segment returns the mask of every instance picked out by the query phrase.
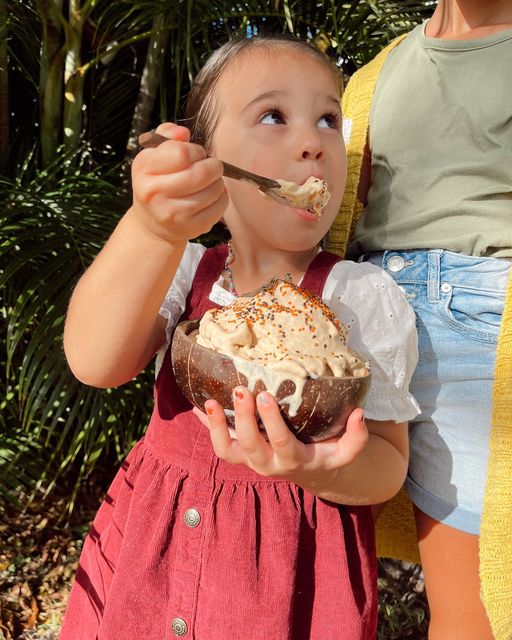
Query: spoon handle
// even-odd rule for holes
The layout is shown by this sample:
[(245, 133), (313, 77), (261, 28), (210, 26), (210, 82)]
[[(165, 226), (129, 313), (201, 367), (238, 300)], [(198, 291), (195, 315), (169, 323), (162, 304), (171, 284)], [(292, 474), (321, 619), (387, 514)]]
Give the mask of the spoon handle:
[(247, 181), (265, 189), (280, 188), (280, 183), (274, 180), (250, 172), (228, 163), (222, 160), (223, 166), (223, 175), (230, 178)]

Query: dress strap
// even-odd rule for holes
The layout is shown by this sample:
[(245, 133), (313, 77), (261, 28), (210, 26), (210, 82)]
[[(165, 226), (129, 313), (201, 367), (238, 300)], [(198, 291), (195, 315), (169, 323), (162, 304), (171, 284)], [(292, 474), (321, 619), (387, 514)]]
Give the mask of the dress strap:
[(327, 278), (333, 266), (343, 258), (333, 253), (326, 251), (320, 251), (315, 257), (310, 264), (301, 282), (300, 287), (313, 293), (322, 298), (324, 286)]
[(200, 318), (208, 309), (220, 306), (210, 300), (209, 297), (213, 283), (217, 280), (224, 266), (227, 255), (227, 244), (222, 244), (206, 250), (203, 255), (198, 265), (191, 290), (187, 297), (186, 308), (182, 318), (193, 319)]

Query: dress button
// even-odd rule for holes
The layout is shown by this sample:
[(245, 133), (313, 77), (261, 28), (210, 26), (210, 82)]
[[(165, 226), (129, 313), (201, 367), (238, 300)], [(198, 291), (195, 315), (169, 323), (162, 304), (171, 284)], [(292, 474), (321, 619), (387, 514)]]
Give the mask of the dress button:
[(172, 625), (172, 630), (175, 636), (182, 637), (186, 635), (188, 630), (187, 623), (181, 618), (177, 617), (172, 620), (171, 627)]
[(441, 284), (441, 291), (444, 293), (449, 293), (452, 289), (452, 287), (449, 283), (445, 282)]
[(201, 517), (198, 511), (194, 508), (190, 508), (185, 512), (184, 517), (184, 521), (187, 526), (193, 528), (197, 527), (201, 521)]
[(389, 258), (386, 265), (389, 271), (394, 272), (398, 272), (403, 269), (405, 265), (405, 261), (403, 257), (395, 255)]

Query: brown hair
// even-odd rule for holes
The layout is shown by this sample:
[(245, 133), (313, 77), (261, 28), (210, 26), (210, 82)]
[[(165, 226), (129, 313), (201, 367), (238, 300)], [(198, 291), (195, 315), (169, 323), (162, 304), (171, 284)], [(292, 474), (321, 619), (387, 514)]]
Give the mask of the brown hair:
[(219, 116), (215, 102), (215, 94), (220, 78), (233, 60), (243, 53), (255, 49), (266, 49), (271, 52), (278, 48), (293, 48), (305, 52), (326, 67), (332, 74), (341, 98), (343, 88), (342, 75), (333, 62), (318, 49), (302, 40), (287, 35), (259, 35), (249, 38), (245, 37), (235, 38), (229, 41), (213, 52), (197, 75), (194, 81), (188, 96), (186, 108), (186, 124), (191, 132), (191, 141), (203, 146), (207, 152), (211, 151), (210, 147)]

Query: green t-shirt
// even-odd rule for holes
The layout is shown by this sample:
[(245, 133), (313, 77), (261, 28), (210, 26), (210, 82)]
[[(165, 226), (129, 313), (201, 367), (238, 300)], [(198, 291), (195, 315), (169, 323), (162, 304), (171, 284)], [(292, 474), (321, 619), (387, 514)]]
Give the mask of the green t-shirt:
[(372, 184), (365, 213), (358, 224), (349, 254), (390, 249), (439, 248), (470, 255), (501, 257), (512, 257), (512, 29), (476, 40), (457, 41), (425, 37), (423, 24), (415, 28), (408, 37), (388, 55), (377, 83), (370, 115), (369, 139), (372, 157)]

